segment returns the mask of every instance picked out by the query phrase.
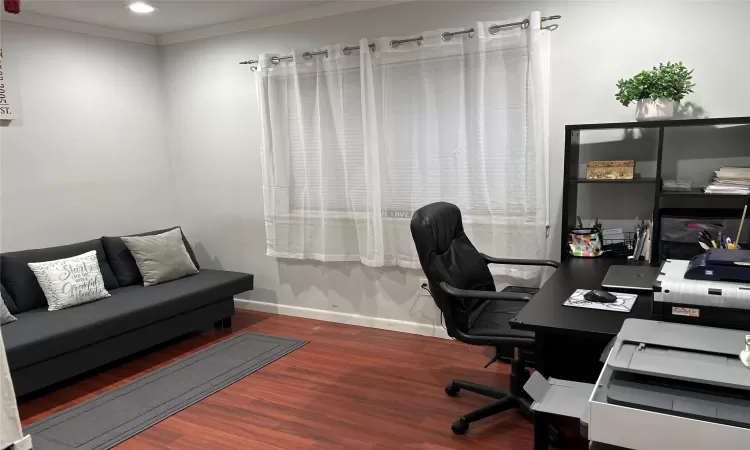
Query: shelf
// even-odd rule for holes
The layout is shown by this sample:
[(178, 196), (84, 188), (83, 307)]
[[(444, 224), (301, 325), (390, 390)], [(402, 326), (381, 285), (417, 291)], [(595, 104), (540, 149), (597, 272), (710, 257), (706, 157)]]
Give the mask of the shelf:
[(750, 124), (750, 117), (728, 117), (726, 118), (696, 119), (668, 120), (640, 122), (635, 121), (631, 122), (605, 123), (582, 124), (566, 125), (566, 131), (604, 129), (619, 129), (642, 128), (680, 127), (689, 126), (711, 126), (713, 125)]
[(569, 182), (579, 184), (634, 184), (653, 183), (657, 182), (655, 178), (646, 178), (624, 179), (608, 179), (600, 180), (580, 178), (573, 178), (568, 180)]
[(665, 191), (660, 194), (659, 209), (737, 209), (742, 210), (750, 198), (750, 196), (746, 195), (714, 194), (706, 194), (700, 189), (694, 189), (690, 191), (680, 192), (671, 192)]

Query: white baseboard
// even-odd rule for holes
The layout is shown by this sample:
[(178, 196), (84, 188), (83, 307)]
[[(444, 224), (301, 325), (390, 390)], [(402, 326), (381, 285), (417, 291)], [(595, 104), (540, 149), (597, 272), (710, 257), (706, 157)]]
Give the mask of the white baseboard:
[(440, 326), (391, 319), (371, 317), (353, 314), (286, 305), (282, 305), (243, 299), (234, 298), (236, 308), (319, 320), (380, 329), (402, 332), (420, 335), (450, 339), (445, 329)]

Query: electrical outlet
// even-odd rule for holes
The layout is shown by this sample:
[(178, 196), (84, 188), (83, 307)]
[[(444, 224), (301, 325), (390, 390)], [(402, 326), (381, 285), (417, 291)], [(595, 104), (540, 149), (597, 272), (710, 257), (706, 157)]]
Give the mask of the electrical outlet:
[(426, 278), (420, 278), (418, 279), (419, 283), (419, 295), (426, 296), (430, 296), (428, 281)]

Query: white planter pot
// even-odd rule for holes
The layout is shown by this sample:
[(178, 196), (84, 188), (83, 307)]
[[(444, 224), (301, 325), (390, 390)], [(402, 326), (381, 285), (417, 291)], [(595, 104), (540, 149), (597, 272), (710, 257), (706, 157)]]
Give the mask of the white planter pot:
[(641, 121), (664, 120), (673, 118), (674, 112), (674, 101), (664, 98), (660, 98), (655, 100), (651, 99), (642, 99), (637, 101), (636, 108), (636, 120)]

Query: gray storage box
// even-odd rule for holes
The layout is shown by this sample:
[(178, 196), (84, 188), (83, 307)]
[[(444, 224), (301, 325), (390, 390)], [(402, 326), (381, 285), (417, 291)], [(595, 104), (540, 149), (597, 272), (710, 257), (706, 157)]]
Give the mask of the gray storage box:
[(581, 421), (581, 434), (587, 437), (588, 417), (588, 401), (594, 386), (593, 384), (560, 380), (553, 378), (545, 379), (539, 372), (535, 372), (524, 386), (524, 390), (531, 396), (534, 401), (531, 406), (532, 410), (553, 415), (577, 418)]

